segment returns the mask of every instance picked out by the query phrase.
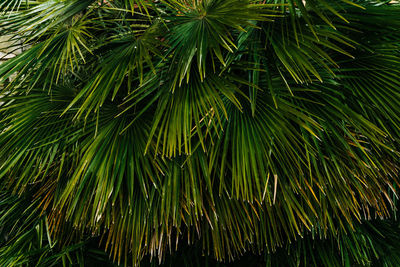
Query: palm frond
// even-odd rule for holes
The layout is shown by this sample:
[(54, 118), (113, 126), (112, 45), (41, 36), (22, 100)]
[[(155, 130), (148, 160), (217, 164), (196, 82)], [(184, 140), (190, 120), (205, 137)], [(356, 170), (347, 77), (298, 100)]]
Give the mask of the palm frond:
[[(246, 1), (238, 0), (163, 0), (159, 1), (121, 0), (108, 1), (52, 0), (29, 1), (5, 0), (0, 3), (0, 35), (11, 36), (7, 50), (22, 49), (22, 53), (0, 65), (0, 266), (39, 266), (109, 264), (108, 257), (116, 264), (128, 266), (143, 264), (194, 264), (216, 266), (238, 259), (268, 266), (395, 266), (399, 264), (398, 245), (399, 226), (395, 220), (399, 185), (400, 95), (400, 5), (391, 1), (313, 0)], [(188, 257), (176, 258), (181, 252)]]

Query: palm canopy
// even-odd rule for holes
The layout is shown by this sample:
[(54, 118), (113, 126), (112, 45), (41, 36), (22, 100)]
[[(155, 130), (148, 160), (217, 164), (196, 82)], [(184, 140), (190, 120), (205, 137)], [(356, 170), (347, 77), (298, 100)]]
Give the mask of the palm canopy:
[[(272, 264), (282, 257), (289, 264), (340, 266), (346, 264), (394, 266), (399, 263), (398, 244), (398, 224), (392, 220), (369, 223), (369, 219), (385, 219), (395, 215), (398, 183), (400, 126), (400, 6), (392, 1), (314, 0), (192, 0), (116, 0), (112, 1), (80, 0), (3, 0), (0, 4), (0, 35), (12, 36), (9, 49), (24, 47), (25, 52), (0, 65), (1, 100), (0, 107), (0, 232), (0, 262), (2, 266), (88, 263), (90, 257), (105, 261), (105, 254), (91, 247), (99, 244), (114, 262), (129, 265), (139, 264), (143, 257), (163, 259), (177, 249), (190, 251), (191, 245), (219, 261), (235, 260), (246, 252), (265, 253), (264, 262)], [(391, 257), (384, 257), (388, 251), (394, 252)], [(385, 245), (380, 238), (389, 238)]]

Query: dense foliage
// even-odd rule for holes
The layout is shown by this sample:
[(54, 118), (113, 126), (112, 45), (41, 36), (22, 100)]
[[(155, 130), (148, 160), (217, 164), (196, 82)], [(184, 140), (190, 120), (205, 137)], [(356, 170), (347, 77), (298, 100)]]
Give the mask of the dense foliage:
[(66, 266), (78, 264), (87, 266), (142, 265), (223, 266), (234, 259), (234, 265), (261, 266), (400, 266), (400, 225), (396, 220), (396, 214), (400, 148), (400, 6), (396, 1), (320, 0), (43, 0), (0, 0), (0, 36), (10, 36), (12, 45), (8, 49), (23, 47), (24, 52), (0, 65), (0, 266)]

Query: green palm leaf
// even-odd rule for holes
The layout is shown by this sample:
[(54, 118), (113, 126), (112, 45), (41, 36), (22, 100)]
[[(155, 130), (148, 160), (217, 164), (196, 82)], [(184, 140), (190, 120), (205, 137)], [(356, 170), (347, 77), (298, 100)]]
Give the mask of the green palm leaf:
[(395, 219), (399, 184), (400, 96), (400, 5), (394, 1), (310, 0), (266, 1), (224, 0), (167, 0), (155, 1), (129, 0), (49, 0), (31, 1), (5, 0), (0, 3), (0, 35), (11, 38), (4, 50), (22, 53), (0, 65), (0, 266), (114, 266), (158, 265), (179, 266), (399, 266), (399, 226)]

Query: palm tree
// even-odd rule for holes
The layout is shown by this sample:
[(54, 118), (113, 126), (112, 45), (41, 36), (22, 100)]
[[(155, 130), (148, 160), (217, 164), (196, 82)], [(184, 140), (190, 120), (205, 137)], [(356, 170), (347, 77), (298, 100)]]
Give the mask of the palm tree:
[(228, 264), (254, 266), (400, 266), (400, 225), (396, 220), (400, 143), (400, 6), (396, 1), (363, 0), (156, 0), (1, 0), (0, 5), (0, 36), (10, 36), (7, 52), (23, 48), (23, 53), (0, 64), (0, 266), (113, 266), (117, 265), (222, 266)]

